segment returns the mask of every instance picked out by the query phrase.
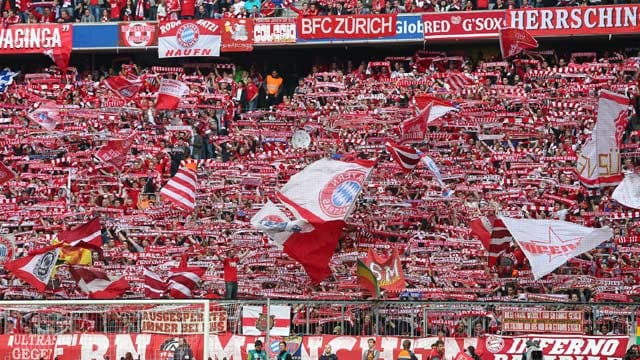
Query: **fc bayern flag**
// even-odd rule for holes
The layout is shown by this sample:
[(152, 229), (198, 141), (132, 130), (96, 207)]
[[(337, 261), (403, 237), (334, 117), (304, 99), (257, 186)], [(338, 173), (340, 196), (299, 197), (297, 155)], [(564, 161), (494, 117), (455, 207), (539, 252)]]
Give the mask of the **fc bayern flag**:
[(106, 163), (112, 164), (114, 166), (118, 168), (123, 168), (126, 162), (127, 153), (128, 154), (133, 143), (134, 137), (134, 133), (128, 137), (124, 139), (113, 139), (108, 141), (106, 145), (99, 149), (96, 154), (96, 158)]
[(27, 256), (5, 263), (5, 269), (10, 272), (19, 279), (31, 285), (40, 292), (44, 292), (49, 282), (59, 255), (59, 247), (63, 244), (59, 244), (34, 250)]
[(387, 151), (396, 162), (401, 167), (403, 172), (408, 173), (412, 171), (416, 167), (420, 161), (420, 154), (414, 148), (402, 146), (395, 143), (396, 142), (389, 141), (385, 145)]
[(244, 335), (250, 335), (257, 336), (264, 335), (268, 328), (270, 336), (289, 336), (290, 332), (291, 318), (291, 310), (290, 306), (282, 305), (270, 305), (267, 312), (267, 306), (245, 305), (242, 309), (242, 331)]
[(535, 49), (538, 47), (538, 43), (535, 38), (525, 30), (512, 28), (503, 28), (505, 29), (500, 29), (499, 34), (500, 47), (503, 60), (514, 56), (528, 49)]
[(185, 83), (175, 80), (163, 78), (161, 81), (157, 101), (155, 107), (158, 110), (175, 110), (178, 106), (181, 99), (189, 93), (189, 87)]
[(82, 266), (70, 266), (69, 271), (74, 280), (76, 281), (79, 288), (88, 295), (89, 299), (102, 299), (106, 300), (120, 298), (129, 288), (129, 282), (122, 276), (120, 277), (107, 275), (104, 271), (90, 267)]
[(107, 87), (114, 92), (119, 96), (127, 100), (131, 100), (142, 88), (142, 81), (132, 81), (120, 75), (121, 76), (111, 76), (107, 78), (104, 82)]
[(56, 103), (43, 103), (36, 109), (28, 113), (26, 117), (35, 122), (41, 126), (48, 131), (54, 130), (57, 125), (61, 120), (60, 111)]

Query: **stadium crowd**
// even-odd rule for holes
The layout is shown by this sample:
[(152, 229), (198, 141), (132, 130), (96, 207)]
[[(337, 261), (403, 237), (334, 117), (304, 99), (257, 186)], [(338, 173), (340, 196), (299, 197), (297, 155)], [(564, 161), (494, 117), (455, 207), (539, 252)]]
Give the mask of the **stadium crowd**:
[[(355, 261), (370, 249), (383, 257), (398, 249), (409, 293), (403, 296), (434, 300), (549, 301), (572, 303), (631, 302), (640, 296), (639, 213), (612, 201), (610, 188), (590, 190), (580, 185), (575, 175), (576, 157), (594, 127), (599, 89), (609, 89), (633, 98), (622, 148), (622, 173), (639, 172), (640, 136), (638, 85), (639, 56), (628, 50), (611, 53), (576, 53), (559, 55), (550, 50), (508, 61), (493, 61), (422, 51), (410, 56), (366, 62), (317, 64), (289, 90), (277, 70), (262, 74), (252, 67), (218, 63), (185, 64), (181, 67), (141, 67), (126, 62), (97, 72), (71, 68), (64, 74), (54, 67), (21, 72), (0, 96), (0, 161), (16, 173), (16, 178), (0, 185), (0, 223), (5, 237), (14, 240), (16, 257), (55, 241), (55, 234), (99, 215), (103, 228), (103, 253), (64, 249), (59, 264), (89, 264), (113, 274), (124, 274), (131, 286), (125, 297), (144, 298), (143, 271), (145, 267), (162, 273), (187, 253), (190, 264), (209, 268), (194, 297), (221, 298), (224, 294), (224, 260), (230, 250), (240, 253), (238, 298), (353, 299), (365, 297), (355, 277)], [(332, 277), (313, 287), (300, 265), (283, 254), (264, 236), (251, 228), (249, 221), (267, 200), (277, 201), (274, 193), (306, 164), (324, 157), (379, 159), (353, 212), (331, 263)], [(533, 280), (525, 256), (515, 245), (500, 255), (496, 267), (487, 267), (487, 253), (468, 228), (471, 219), (493, 214), (540, 219), (561, 219), (594, 227), (611, 226), (616, 238), (569, 262), (541, 280)], [(398, 124), (415, 113), (416, 102), (428, 95), (455, 103), (458, 109), (433, 122), (426, 140), (416, 146), (439, 164), (445, 190), (425, 167), (405, 175), (384, 149), (385, 142), (398, 136)], [(0, 270), (2, 299), (84, 298), (65, 266), (59, 266), (45, 294), (40, 294), (5, 270)], [(197, 209), (188, 215), (162, 202), (157, 192), (190, 158), (198, 163)], [(190, 92), (176, 111), (155, 111), (153, 104), (161, 77), (175, 78), (189, 84)], [(111, 138), (133, 138), (133, 145), (123, 168), (96, 161), (95, 152)], [(53, 131), (46, 131), (25, 116), (40, 104), (54, 101), (60, 106), (63, 120)], [(143, 83), (142, 89), (128, 101), (106, 86), (105, 79), (118, 75)], [(456, 323), (450, 320), (428, 331), (454, 333)], [(308, 138), (292, 142), (292, 133), (308, 133)], [(399, 298), (400, 293), (387, 291), (384, 298)], [(480, 330), (499, 329), (486, 322)], [(373, 325), (362, 316), (357, 322)]]

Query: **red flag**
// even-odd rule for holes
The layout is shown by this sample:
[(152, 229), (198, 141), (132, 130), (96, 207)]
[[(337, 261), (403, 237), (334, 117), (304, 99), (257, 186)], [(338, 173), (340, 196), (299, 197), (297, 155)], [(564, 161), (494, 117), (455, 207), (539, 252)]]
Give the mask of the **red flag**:
[(58, 258), (60, 244), (50, 246), (34, 250), (29, 255), (7, 263), (5, 265), (5, 269), (12, 273), (18, 278), (26, 282), (31, 285), (40, 292), (44, 292), (50, 279)]
[(60, 69), (63, 75), (67, 70), (70, 58), (71, 52), (71, 46), (53, 49), (44, 50), (44, 54), (50, 58)]
[(113, 139), (108, 141), (106, 145), (99, 149), (96, 155), (98, 159), (106, 163), (112, 164), (115, 168), (123, 168), (126, 162), (127, 153), (128, 154), (133, 143), (134, 136), (133, 134), (125, 139)]
[(473, 360), (473, 357), (470, 356), (464, 352), (458, 352), (454, 358), (452, 359), (455, 360)]
[(12, 169), (8, 167), (1, 162), (0, 163), (0, 185), (15, 178), (16, 174), (12, 171)]
[(179, 81), (170, 79), (163, 78), (161, 81), (156, 104), (155, 108), (159, 110), (174, 110), (177, 108), (180, 101), (189, 91), (189, 87), (185, 84)]
[(107, 87), (121, 97), (127, 100), (131, 100), (142, 88), (142, 81), (132, 81), (123, 76), (109, 76), (104, 82)]
[(364, 263), (372, 270), (377, 279), (380, 289), (392, 290), (399, 291), (404, 290), (406, 286), (404, 274), (401, 261), (397, 249), (394, 248), (391, 256), (390, 256), (385, 259), (379, 256), (369, 249), (367, 257)]
[(102, 250), (102, 243), (101, 226), (99, 218), (94, 218), (94, 219), (85, 224), (79, 226), (71, 230), (63, 231), (58, 234), (58, 239), (63, 242), (75, 247), (80, 247), (100, 251)]
[(482, 244), (485, 249), (489, 250), (490, 246), (492, 229), (493, 227), (492, 222), (489, 218), (482, 216), (484, 217), (477, 218), (471, 221), (470, 224), (471, 234), (476, 235)]
[(160, 191), (161, 198), (166, 201), (170, 202), (183, 209), (189, 211), (193, 211), (195, 207), (195, 193), (197, 185), (197, 174), (193, 165), (188, 165), (178, 170), (178, 171)]
[(193, 296), (192, 292), (198, 285), (207, 269), (203, 267), (189, 267), (187, 264), (187, 257), (183, 256), (179, 266), (169, 270), (170, 274), (167, 282), (170, 295), (175, 299), (179, 299), (192, 298)]
[(161, 298), (164, 293), (166, 292), (167, 286), (166, 282), (162, 280), (160, 276), (154, 272), (144, 267), (143, 277), (144, 275), (144, 280), (145, 298), (150, 298), (154, 299)]
[(89, 299), (115, 299), (121, 297), (129, 288), (129, 283), (122, 277), (111, 277), (104, 272), (94, 268), (79, 266), (69, 266), (70, 273), (76, 282), (78, 286), (84, 293), (88, 294)]
[(61, 120), (60, 111), (55, 103), (44, 103), (46, 104), (41, 104), (38, 108), (28, 113), (27, 117), (41, 126), (48, 131), (54, 130), (57, 125)]
[(431, 112), (432, 103), (431, 103), (421, 110), (419, 114), (415, 116), (404, 121), (401, 125), (401, 130), (400, 143), (419, 142), (423, 142), (427, 131), (427, 126), (430, 110)]
[(505, 28), (499, 30), (499, 38), (502, 57), (504, 59), (514, 56), (528, 49), (535, 49), (538, 47), (538, 43), (535, 38), (525, 30), (512, 28)]
[(410, 147), (401, 146), (395, 143), (390, 141), (385, 144), (386, 149), (392, 157), (400, 166), (405, 173), (409, 173), (417, 166), (420, 161), (420, 156), (417, 150)]

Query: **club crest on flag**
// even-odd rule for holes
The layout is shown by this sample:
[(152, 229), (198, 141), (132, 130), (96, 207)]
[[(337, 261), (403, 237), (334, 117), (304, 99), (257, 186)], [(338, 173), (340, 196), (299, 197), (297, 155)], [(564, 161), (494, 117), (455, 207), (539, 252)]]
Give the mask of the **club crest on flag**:
[(321, 209), (328, 216), (336, 217), (345, 215), (359, 193), (367, 176), (366, 172), (355, 170), (351, 170), (338, 174), (331, 179), (320, 192), (319, 197), (319, 201)]
[(53, 268), (53, 264), (56, 262), (57, 258), (56, 254), (53, 252), (48, 252), (38, 259), (35, 265), (33, 273), (35, 277), (39, 280), (44, 283), (48, 282), (51, 275), (51, 271)]
[(548, 240), (544, 241), (539, 241), (535, 240), (529, 241), (520, 241), (521, 246), (532, 254), (537, 255), (549, 255), (549, 262), (560, 256), (569, 256), (579, 245), (584, 238), (583, 236), (577, 237), (561, 238), (552, 227), (548, 227)]
[(199, 31), (198, 27), (194, 24), (190, 23), (186, 23), (181, 26), (177, 31), (177, 35), (176, 37), (178, 42), (182, 47), (189, 48), (193, 47), (197, 42), (199, 38)]
[[(264, 333), (267, 329), (267, 314), (265, 313), (260, 313), (255, 325), (258, 330)], [(275, 319), (275, 315), (271, 315), (268, 319), (268, 329), (271, 330), (274, 326)]]

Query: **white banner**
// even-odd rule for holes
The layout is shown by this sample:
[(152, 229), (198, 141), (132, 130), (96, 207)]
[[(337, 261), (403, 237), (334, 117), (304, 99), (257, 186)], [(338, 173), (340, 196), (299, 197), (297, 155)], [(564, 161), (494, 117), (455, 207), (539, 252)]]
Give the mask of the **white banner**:
[(290, 313), (291, 309), (290, 306), (273, 305), (269, 307), (268, 315), (266, 306), (243, 306), (242, 311), (242, 331), (244, 335), (265, 335), (268, 328), (270, 335), (279, 336), (288, 336), (290, 333), (290, 324), (291, 326)]
[(159, 23), (158, 54), (159, 58), (186, 57), (200, 57), (219, 56), (221, 45), (221, 28), (219, 20), (207, 19), (199, 20), (187, 20), (165, 21)]
[(583, 147), (577, 162), (577, 173), (582, 183), (589, 187), (596, 187), (616, 185), (622, 180), (619, 149), (622, 135), (627, 124), (627, 110), (629, 101), (626, 96), (603, 90), (600, 95), (596, 123), (591, 137)]

